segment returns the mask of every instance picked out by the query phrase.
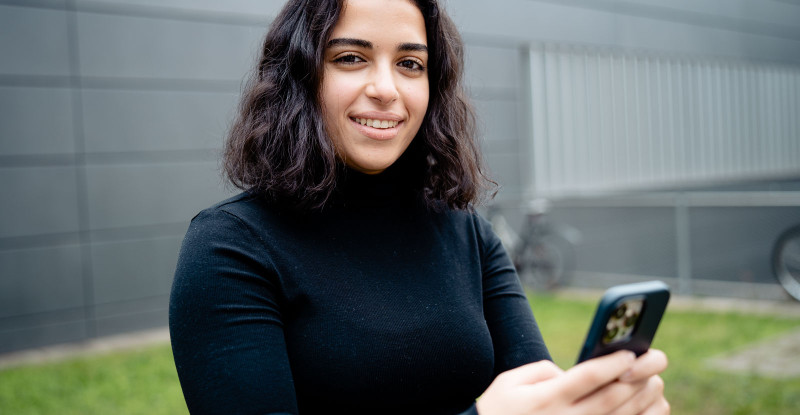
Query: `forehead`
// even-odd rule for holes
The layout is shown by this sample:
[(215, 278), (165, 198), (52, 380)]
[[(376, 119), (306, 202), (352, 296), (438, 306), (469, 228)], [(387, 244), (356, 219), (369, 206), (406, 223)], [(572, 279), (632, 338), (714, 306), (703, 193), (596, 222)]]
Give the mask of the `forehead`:
[(331, 38), (355, 38), (378, 42), (385, 40), (389, 42), (400, 43), (411, 42), (423, 44), (427, 44), (426, 40), (425, 21), (419, 8), (410, 0), (345, 0), (341, 16), (332, 30)]

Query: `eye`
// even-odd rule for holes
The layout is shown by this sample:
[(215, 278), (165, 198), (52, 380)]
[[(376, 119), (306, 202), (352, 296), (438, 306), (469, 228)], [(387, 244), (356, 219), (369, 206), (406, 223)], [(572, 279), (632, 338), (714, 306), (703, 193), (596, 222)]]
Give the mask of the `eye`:
[(334, 63), (338, 63), (346, 65), (351, 65), (356, 64), (361, 62), (365, 62), (365, 60), (358, 56), (354, 54), (347, 54), (342, 56), (341, 56), (333, 60)]
[(398, 66), (408, 70), (417, 72), (425, 70), (425, 68), (422, 63), (414, 59), (404, 59), (398, 63)]

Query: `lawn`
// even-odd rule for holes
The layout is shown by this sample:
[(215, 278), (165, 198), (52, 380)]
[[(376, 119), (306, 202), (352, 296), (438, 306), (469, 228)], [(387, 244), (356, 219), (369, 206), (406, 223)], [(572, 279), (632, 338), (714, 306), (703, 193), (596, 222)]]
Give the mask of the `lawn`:
[[(708, 358), (741, 350), (749, 345), (800, 328), (800, 318), (760, 315), (748, 315), (733, 312), (677, 311), (668, 309), (652, 346), (664, 350), (670, 359), (670, 366), (663, 376), (666, 384), (666, 394), (675, 414), (797, 414), (800, 407), (800, 377), (780, 380), (767, 378), (745, 373), (732, 374), (711, 369), (705, 364)], [(571, 367), (577, 357), (595, 306), (595, 302), (534, 295), (531, 303), (546, 342), (556, 363), (564, 369)]]
[(91, 357), (81, 357), (62, 362), (13, 368), (0, 371), (0, 414), (65, 414), (188, 414), (178, 381), (169, 345), (164, 345)]
[[(738, 350), (750, 344), (800, 327), (800, 318), (790, 318), (697, 311), (670, 311), (665, 316), (654, 344), (668, 353), (671, 363), (665, 375), (668, 397), (676, 414), (795, 414), (800, 406), (800, 377), (781, 380), (760, 377), (750, 374), (731, 374), (706, 368), (705, 360), (709, 357)], [(168, 345), (160, 345), (143, 349), (53, 363), (26, 366), (0, 371), (0, 414), (187, 414)], [(564, 368), (570, 367), (574, 361), (593, 312), (595, 302), (546, 296), (534, 296), (531, 301), (544, 336), (557, 363)]]

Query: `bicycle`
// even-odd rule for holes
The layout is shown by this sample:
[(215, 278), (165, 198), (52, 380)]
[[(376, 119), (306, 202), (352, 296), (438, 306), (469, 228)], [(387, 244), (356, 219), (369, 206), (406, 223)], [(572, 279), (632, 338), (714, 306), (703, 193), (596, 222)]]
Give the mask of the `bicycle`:
[(789, 228), (780, 235), (773, 246), (772, 259), (773, 273), (781, 285), (789, 295), (800, 302), (800, 224)]
[(579, 243), (581, 236), (579, 231), (569, 226), (552, 221), (548, 214), (550, 203), (545, 199), (535, 199), (523, 206), (525, 221), (521, 232), (517, 232), (510, 226), (498, 207), (490, 208), (489, 215), (494, 229), (509, 254), (523, 284), (534, 290), (552, 290), (567, 283), (574, 267), (575, 253), (575, 246)]

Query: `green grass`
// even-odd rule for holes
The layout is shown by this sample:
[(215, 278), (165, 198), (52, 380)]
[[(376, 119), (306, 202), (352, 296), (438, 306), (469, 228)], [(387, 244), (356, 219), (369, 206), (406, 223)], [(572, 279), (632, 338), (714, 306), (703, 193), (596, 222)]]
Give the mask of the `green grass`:
[[(666, 351), (671, 364), (663, 375), (666, 385), (666, 394), (675, 414), (797, 414), (800, 407), (800, 377), (780, 380), (757, 376), (749, 373), (734, 374), (711, 369), (705, 364), (708, 358), (737, 351), (750, 344), (800, 328), (800, 318), (787, 318), (772, 316), (754, 316), (730, 312), (674, 311), (668, 309), (652, 346)], [(556, 363), (564, 369), (573, 366), (586, 332), (595, 306), (594, 302), (533, 295), (531, 303), (541, 330)]]
[[(666, 351), (670, 358), (670, 366), (664, 376), (667, 386), (666, 392), (676, 414), (794, 414), (800, 406), (800, 378), (777, 380), (746, 374), (723, 373), (706, 367), (705, 360), (709, 357), (735, 351), (750, 344), (800, 327), (800, 318), (785, 318), (770, 316), (748, 316), (743, 314), (669, 310), (665, 317), (653, 346)], [(43, 364), (0, 370), (0, 414), (187, 414), (176, 375), (169, 346), (161, 345), (144, 349)], [(531, 301), (543, 334), (554, 358), (561, 367), (568, 368), (573, 364), (595, 306), (595, 302), (534, 295)]]
[(72, 359), (68, 361), (12, 368), (0, 371), (0, 414), (184, 414), (188, 413), (182, 396), (169, 345), (160, 345), (139, 350)]

